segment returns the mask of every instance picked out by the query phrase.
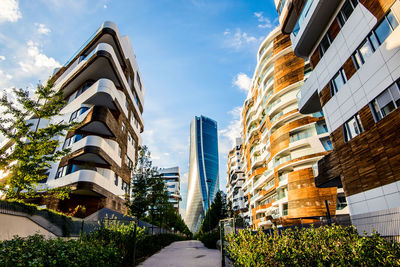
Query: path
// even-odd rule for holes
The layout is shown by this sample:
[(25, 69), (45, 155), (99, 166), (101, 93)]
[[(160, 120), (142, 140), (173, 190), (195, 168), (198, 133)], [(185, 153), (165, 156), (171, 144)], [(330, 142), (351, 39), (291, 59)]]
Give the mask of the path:
[(138, 266), (147, 267), (167, 267), (172, 266), (181, 267), (211, 267), (216, 266), (216, 267), (221, 265), (221, 259), (220, 252), (215, 249), (209, 249), (205, 248), (203, 244), (199, 241), (192, 240), (190, 241), (185, 241), (175, 242), (161, 250), (161, 251), (154, 255), (149, 258), (140, 265)]

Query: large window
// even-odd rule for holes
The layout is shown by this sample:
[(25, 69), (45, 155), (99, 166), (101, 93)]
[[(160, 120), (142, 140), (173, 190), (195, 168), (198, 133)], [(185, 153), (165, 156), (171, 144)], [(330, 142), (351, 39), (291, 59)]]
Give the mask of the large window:
[(379, 42), (381, 44), (385, 41), (390, 34), (398, 25), (399, 24), (397, 19), (394, 15), (393, 12), (390, 11), (384, 18), (376, 28), (374, 31)]
[(358, 114), (357, 114), (354, 116), (344, 124), (344, 136), (345, 142), (349, 141), (350, 140), (358, 135), (363, 132), (363, 128)]
[(343, 69), (340, 69), (335, 75), (332, 79), (331, 82), (331, 94), (332, 96), (340, 90), (346, 82), (347, 81), (344, 73)]
[(398, 22), (391, 10), (383, 19), (376, 28), (376, 29), (371, 32), (365, 39), (352, 55), (353, 60), (357, 69), (358, 69), (365, 63), (366, 59), (370, 57), (375, 51), (387, 38), (394, 29), (398, 26)]
[(330, 46), (333, 40), (332, 39), (329, 32), (327, 32), (321, 41), (319, 48), (320, 50), (321, 58), (324, 55)]
[(71, 122), (75, 120), (78, 116), (82, 114), (88, 110), (89, 110), (89, 107), (82, 107), (72, 113), (70, 117), (70, 120), (69, 121)]
[(338, 14), (337, 18), (341, 27), (343, 27), (346, 21), (348, 20), (355, 8), (358, 4), (358, 0), (347, 0), (342, 7)]
[(376, 121), (378, 121), (385, 117), (400, 106), (400, 91), (399, 82), (397, 82), (393, 84), (372, 101), (370, 106), (371, 108)]

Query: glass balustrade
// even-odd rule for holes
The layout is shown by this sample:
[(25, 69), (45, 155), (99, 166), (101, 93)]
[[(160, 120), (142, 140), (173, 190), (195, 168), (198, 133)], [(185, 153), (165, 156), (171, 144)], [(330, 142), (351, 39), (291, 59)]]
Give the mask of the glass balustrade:
[(303, 25), (304, 22), (307, 17), (309, 11), (313, 2), (313, 0), (308, 0), (305, 4), (303, 9), (292, 32), (295, 35), (293, 36), (297, 36), (298, 33)]

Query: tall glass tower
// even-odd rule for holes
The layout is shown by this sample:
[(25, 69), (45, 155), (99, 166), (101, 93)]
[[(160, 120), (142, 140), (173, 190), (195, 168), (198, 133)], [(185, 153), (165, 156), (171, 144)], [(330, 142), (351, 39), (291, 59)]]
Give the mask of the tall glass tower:
[(202, 221), (209, 206), (212, 202), (219, 188), (219, 176), (218, 172), (219, 168), (218, 157), (218, 143), (217, 122), (211, 119), (203, 116), (198, 117), (196, 116), (191, 123), (190, 140), (190, 154), (187, 201), (185, 221), (189, 228), (193, 232), (197, 232), (200, 227)]

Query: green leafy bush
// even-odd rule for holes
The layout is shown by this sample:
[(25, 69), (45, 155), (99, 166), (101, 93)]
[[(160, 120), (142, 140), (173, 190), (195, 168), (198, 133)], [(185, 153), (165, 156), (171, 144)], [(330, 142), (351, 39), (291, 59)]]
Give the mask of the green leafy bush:
[(256, 233), (246, 230), (239, 231), (238, 234), (232, 234), (228, 236), (227, 249), (228, 253), (235, 262), (236, 266), (400, 266), (400, 244), (386, 241), (379, 234), (375, 233), (370, 236), (359, 236), (354, 227), (326, 226), (325, 227), (296, 230), (285, 230), (280, 236), (277, 231), (271, 235), (267, 235), (260, 231)]
[[(135, 236), (134, 233), (134, 223), (126, 224), (119, 223), (118, 221), (108, 220), (103, 224), (101, 229), (95, 231), (89, 234), (82, 234), (78, 240), (66, 240), (61, 238), (53, 239), (46, 239), (41, 235), (37, 234), (26, 238), (15, 237), (13, 240), (0, 242), (0, 267), (17, 266), (132, 266)], [(151, 236), (146, 234), (143, 228), (138, 227), (136, 235), (136, 258), (143, 258), (153, 254), (163, 247), (172, 243), (172, 242), (184, 240), (184, 238), (173, 234), (164, 234)]]
[(212, 249), (216, 249), (216, 244), (217, 242), (220, 238), (220, 233), (218, 229), (212, 231), (204, 233), (200, 232), (201, 233), (196, 234), (195, 238), (203, 243), (207, 248)]
[(37, 234), (26, 238), (15, 237), (13, 240), (0, 242), (0, 266), (8, 267), (15, 266), (119, 266), (121, 263), (121, 258), (116, 247), (112, 245), (106, 245), (94, 242), (88, 242), (80, 240), (66, 240), (61, 238), (53, 239), (46, 239), (41, 235)]

